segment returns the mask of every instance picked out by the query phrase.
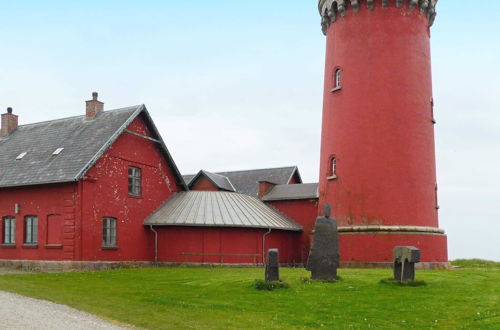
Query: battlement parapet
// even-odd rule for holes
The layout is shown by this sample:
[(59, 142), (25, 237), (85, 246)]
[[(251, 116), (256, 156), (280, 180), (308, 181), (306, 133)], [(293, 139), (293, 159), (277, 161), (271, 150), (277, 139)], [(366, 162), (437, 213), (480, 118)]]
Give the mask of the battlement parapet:
[[(322, 18), (322, 30), (325, 35), (329, 27), (332, 23), (336, 22), (339, 16), (345, 17), (349, 9), (357, 13), (363, 5), (370, 10), (374, 10), (376, 5), (375, 0), (319, 0), (319, 11)], [(381, 0), (382, 8), (387, 8), (393, 5), (397, 8), (404, 8), (405, 6), (410, 10), (419, 10), (421, 13), (426, 15), (429, 20), (429, 26), (432, 26), (436, 16), (436, 12), (435, 8), (438, 0)]]

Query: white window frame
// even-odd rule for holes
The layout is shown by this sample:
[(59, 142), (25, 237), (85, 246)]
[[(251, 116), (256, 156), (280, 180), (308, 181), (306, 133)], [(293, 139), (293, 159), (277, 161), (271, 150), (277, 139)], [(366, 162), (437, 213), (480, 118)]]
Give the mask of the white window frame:
[(142, 169), (137, 167), (129, 166), (128, 169), (128, 194), (132, 196), (138, 197), (142, 195)]
[(338, 67), (335, 71), (335, 88), (340, 88), (341, 86), (341, 69), (339, 68)]
[(103, 218), (102, 227), (102, 246), (105, 248), (116, 248), (117, 246), (117, 219), (115, 218), (109, 217), (105, 217)]
[(6, 245), (14, 245), (15, 243), (15, 226), (16, 218), (11, 216), (6, 216), (5, 218), (4, 216), (2, 220), (3, 224), (3, 244)]
[(38, 220), (37, 216), (26, 216), (24, 221), (25, 225), (25, 235), (24, 244), (31, 245), (37, 245), (38, 243)]

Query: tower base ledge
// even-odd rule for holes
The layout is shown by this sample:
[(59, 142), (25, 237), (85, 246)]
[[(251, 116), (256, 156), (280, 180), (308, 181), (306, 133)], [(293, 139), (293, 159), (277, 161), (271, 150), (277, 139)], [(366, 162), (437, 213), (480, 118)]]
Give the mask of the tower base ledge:
[(447, 244), (447, 236), (440, 232), (419, 231), (412, 227), (408, 227), (402, 230), (394, 228), (391, 230), (382, 229), (369, 231), (360, 231), (340, 232), (339, 239), (339, 246), (341, 262), (345, 262), (348, 265), (353, 265), (364, 268), (364, 265), (375, 265), (376, 268), (390, 266), (394, 260), (393, 251), (396, 246), (413, 246), (421, 250), (421, 261), (425, 269), (441, 268), (441, 265), (448, 263)]
[[(393, 263), (389, 262), (340, 262), (340, 268), (365, 269), (389, 269), (393, 267)], [(418, 270), (450, 270), (454, 267), (448, 262), (423, 262), (415, 264), (415, 268)]]
[(444, 235), (445, 231), (442, 229), (434, 227), (416, 226), (395, 226), (373, 225), (367, 225), (363, 226), (339, 226), (338, 230), (340, 234), (359, 233), (369, 233), (374, 234), (378, 233), (382, 234), (387, 233), (399, 233), (422, 234), (439, 234)]

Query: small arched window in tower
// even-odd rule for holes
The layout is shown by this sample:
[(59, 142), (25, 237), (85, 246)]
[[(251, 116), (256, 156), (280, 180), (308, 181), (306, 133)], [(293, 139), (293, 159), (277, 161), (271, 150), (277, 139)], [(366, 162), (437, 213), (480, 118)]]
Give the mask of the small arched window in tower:
[(331, 156), (329, 160), (329, 170), (327, 179), (330, 180), (336, 179), (337, 177), (337, 160), (336, 156)]
[(341, 68), (335, 68), (334, 72), (333, 81), (333, 87), (331, 91), (332, 93), (341, 89), (341, 82), (342, 72)]
[(430, 102), (431, 106), (431, 120), (433, 124), (436, 124), (436, 121), (434, 115), (434, 100), (431, 96)]
[(438, 186), (436, 182), (435, 187), (435, 207), (438, 211), (440, 208), (438, 201)]

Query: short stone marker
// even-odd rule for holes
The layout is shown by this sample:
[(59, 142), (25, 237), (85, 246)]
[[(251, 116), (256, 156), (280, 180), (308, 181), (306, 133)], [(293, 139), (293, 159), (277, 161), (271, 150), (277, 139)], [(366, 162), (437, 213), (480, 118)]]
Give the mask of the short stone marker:
[(396, 246), (394, 249), (394, 280), (402, 282), (411, 281), (415, 281), (415, 263), (420, 262), (420, 251), (418, 248), (411, 246)]
[(265, 270), (265, 281), (268, 282), (272, 282), (279, 281), (279, 250), (277, 249), (269, 249), (268, 252)]
[(306, 269), (311, 271), (311, 278), (314, 280), (320, 280), (333, 281), (338, 279), (337, 274), (337, 269), (339, 266), (339, 249), (338, 230), (336, 220), (330, 218), (330, 205), (325, 203), (324, 217), (318, 217), (315, 224), (312, 245), (307, 263)]

